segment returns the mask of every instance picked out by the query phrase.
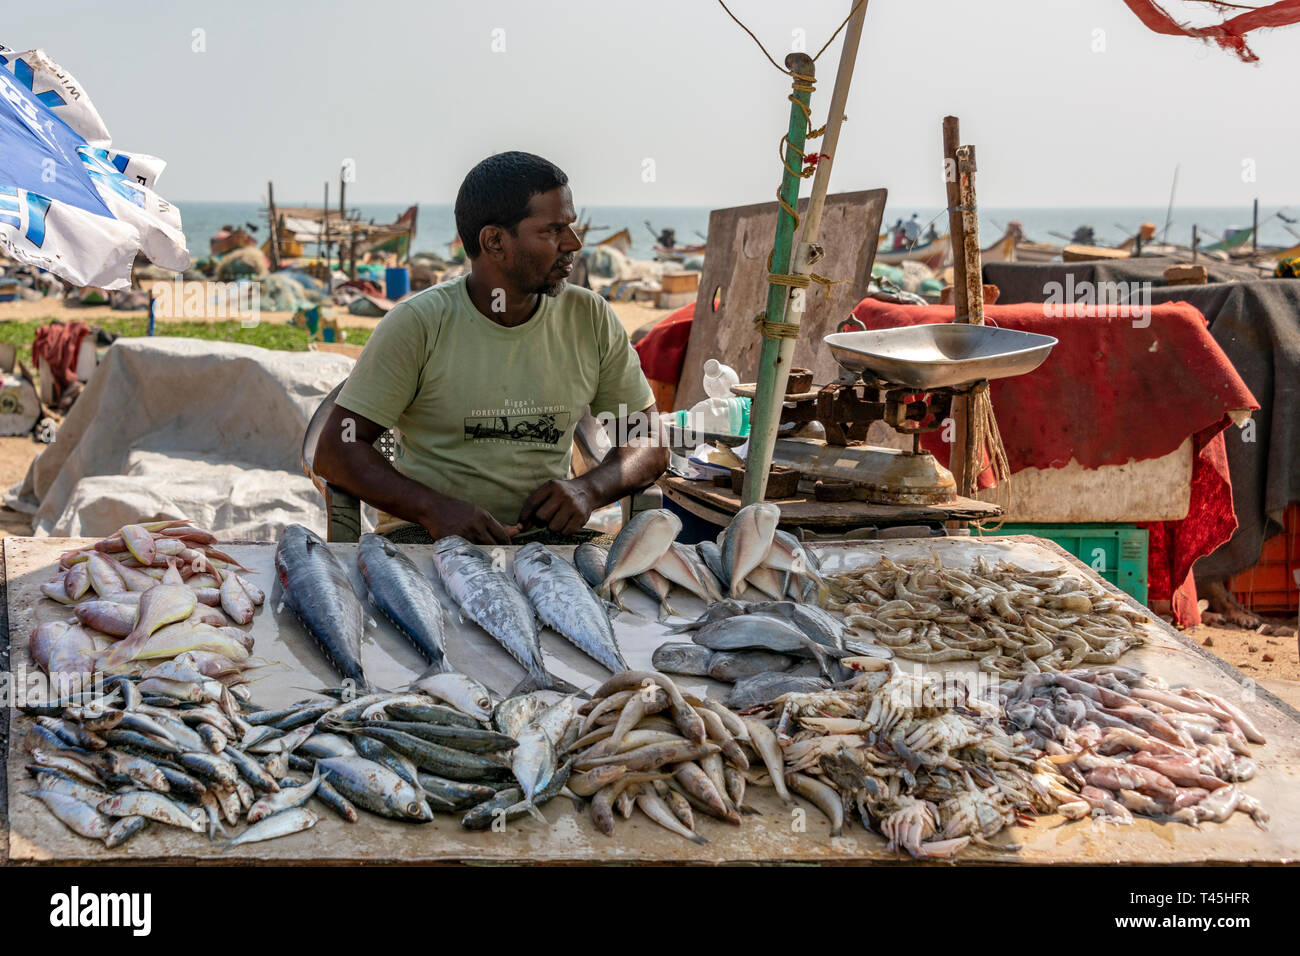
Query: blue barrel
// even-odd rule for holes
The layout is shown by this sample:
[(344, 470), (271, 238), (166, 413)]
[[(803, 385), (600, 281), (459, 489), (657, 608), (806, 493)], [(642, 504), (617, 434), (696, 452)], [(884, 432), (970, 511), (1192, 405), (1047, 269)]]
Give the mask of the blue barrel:
[(396, 301), (410, 292), (410, 275), (408, 267), (390, 267), (385, 270), (385, 293), (387, 298)]

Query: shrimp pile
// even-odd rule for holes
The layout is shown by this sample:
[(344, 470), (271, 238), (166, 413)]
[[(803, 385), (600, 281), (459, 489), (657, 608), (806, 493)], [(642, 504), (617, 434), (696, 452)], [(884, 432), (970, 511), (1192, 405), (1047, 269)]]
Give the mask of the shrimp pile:
[(883, 557), (877, 565), (827, 577), (837, 596), (827, 607), (842, 612), (845, 625), (903, 658), (929, 664), (974, 659), (982, 669), (1008, 679), (1031, 673), (1067, 670), (1089, 664), (1114, 664), (1127, 650), (1146, 642), (1139, 623), (1148, 619), (1089, 580), (1069, 574), (1065, 568), (1032, 572), (1004, 562), (992, 566), (980, 558), (971, 569), (945, 567), (937, 556), (903, 566)]

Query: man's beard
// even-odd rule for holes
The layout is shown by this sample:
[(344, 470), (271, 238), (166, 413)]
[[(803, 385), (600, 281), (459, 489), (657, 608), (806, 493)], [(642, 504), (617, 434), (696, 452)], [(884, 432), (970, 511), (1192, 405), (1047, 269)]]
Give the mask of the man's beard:
[(564, 290), (567, 284), (567, 277), (562, 277), (556, 282), (552, 284), (543, 285), (536, 290), (538, 294), (543, 294), (549, 297), (558, 297)]

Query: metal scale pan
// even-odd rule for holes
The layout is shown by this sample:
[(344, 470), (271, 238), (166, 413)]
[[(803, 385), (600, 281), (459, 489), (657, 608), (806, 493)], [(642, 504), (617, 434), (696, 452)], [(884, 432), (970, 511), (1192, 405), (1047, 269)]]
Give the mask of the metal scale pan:
[(869, 373), (882, 381), (900, 386), (928, 390), (963, 386), (979, 381), (1019, 375), (1033, 371), (1044, 361), (1058, 340), (1050, 336), (981, 325), (938, 323), (869, 331), (839, 332), (824, 337), (837, 362), (851, 373)]

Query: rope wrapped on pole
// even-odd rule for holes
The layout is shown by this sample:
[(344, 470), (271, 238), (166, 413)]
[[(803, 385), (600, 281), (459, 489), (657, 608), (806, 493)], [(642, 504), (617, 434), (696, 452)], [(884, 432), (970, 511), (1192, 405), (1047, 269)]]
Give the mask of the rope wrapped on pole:
[[(742, 499), (745, 506), (764, 499), (778, 429), (805, 298), (803, 292), (815, 281), (829, 290), (835, 281), (813, 273), (812, 266), (825, 255), (818, 238), (830, 176), (865, 14), (867, 0), (855, 0), (840, 29), (847, 28), (825, 126), (813, 130), (809, 105), (815, 82), (815, 57), (792, 53), (785, 61), (792, 79), (789, 131), (782, 141), (782, 170), (776, 238), (768, 267), (768, 296), (765, 313), (755, 319), (763, 341), (759, 359), (757, 387), (751, 413), (751, 429)], [(798, 248), (794, 248), (793, 235), (801, 220), (797, 212), (799, 183), (810, 175), (815, 177)], [(811, 156), (803, 151), (808, 138), (824, 135), (822, 151)]]

